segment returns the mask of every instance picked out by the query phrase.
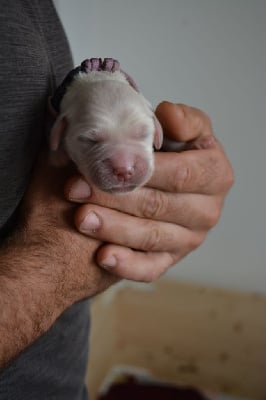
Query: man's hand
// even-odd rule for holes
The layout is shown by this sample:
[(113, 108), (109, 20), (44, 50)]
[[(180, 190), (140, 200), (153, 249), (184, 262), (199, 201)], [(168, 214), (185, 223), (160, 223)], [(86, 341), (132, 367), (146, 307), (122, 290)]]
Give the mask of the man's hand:
[(1, 247), (0, 260), (0, 369), (4, 366), (42, 334), (48, 330), (63, 311), (75, 302), (99, 293), (119, 279), (98, 266), (94, 260), (96, 251), (102, 243), (82, 235), (74, 228), (73, 217), (75, 206), (63, 198), (63, 187), (69, 174), (73, 175), (73, 169), (57, 169), (49, 165), (47, 153), (42, 156), (36, 168), (30, 185), (20, 209), (21, 219), (18, 228), (11, 238)]
[(32, 180), (21, 207), (21, 223), (23, 230), (23, 238), (20, 234), (21, 230), (17, 232), (18, 244), (22, 240), (25, 248), (33, 243), (40, 255), (44, 255), (46, 273), (53, 275), (52, 282), (60, 282), (61, 291), (57, 292), (67, 307), (77, 301), (94, 295), (103, 290), (116, 280), (108, 273), (97, 266), (94, 259), (96, 250), (101, 245), (100, 241), (81, 235), (74, 227), (73, 223), (76, 206), (65, 200), (63, 195), (64, 191), (64, 184), (69, 176), (73, 174), (73, 167), (57, 168), (50, 165), (49, 160), (49, 155), (42, 153), (33, 175)]
[(65, 189), (66, 197), (75, 202), (86, 203), (77, 210), (75, 217), (76, 228), (85, 235), (106, 242), (97, 252), (97, 263), (120, 278), (149, 282), (155, 280), (170, 267), (199, 246), (204, 240), (209, 230), (218, 222), (225, 197), (233, 183), (234, 177), (232, 169), (221, 145), (214, 136), (210, 119), (204, 112), (192, 107), (164, 102), (157, 107), (156, 114), (163, 127), (164, 135), (172, 140), (184, 143), (180, 152), (159, 152), (155, 154), (155, 171), (147, 186), (127, 195), (115, 196), (107, 194), (89, 186), (81, 177), (73, 177), (67, 184)]

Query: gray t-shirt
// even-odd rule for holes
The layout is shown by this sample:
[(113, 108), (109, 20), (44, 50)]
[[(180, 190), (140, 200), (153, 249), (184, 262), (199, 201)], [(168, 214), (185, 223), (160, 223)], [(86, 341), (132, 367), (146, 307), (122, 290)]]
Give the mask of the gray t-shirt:
[(51, 1), (26, 0), (16, 1), (1, 0), (0, 9), (0, 106), (0, 196), (0, 230), (13, 213), (20, 201), (28, 182), (29, 176), (44, 129), (45, 110), (47, 103), (47, 96), (52, 93), (68, 71), (73, 67), (69, 48), (60, 23), (56, 15)]
[[(28, 185), (30, 174), (44, 134), (46, 105), (48, 96), (52, 94), (57, 86), (72, 67), (72, 59), (64, 32), (51, 0), (0, 0), (0, 240), (3, 240), (16, 223), (16, 210)], [(89, 313), (88, 300), (78, 303), (66, 310), (49, 331), (28, 348), (4, 370), (0, 372), (0, 400), (82, 400), (87, 398), (83, 382), (87, 361), (88, 345)]]

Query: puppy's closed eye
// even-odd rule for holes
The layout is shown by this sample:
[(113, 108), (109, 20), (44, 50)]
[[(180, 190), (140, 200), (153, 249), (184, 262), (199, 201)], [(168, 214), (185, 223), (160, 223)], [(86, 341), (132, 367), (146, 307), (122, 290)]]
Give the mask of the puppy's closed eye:
[(97, 135), (79, 135), (77, 139), (80, 143), (88, 144), (92, 144), (104, 142), (106, 139), (107, 141), (107, 136), (105, 135), (99, 134), (95, 134)]

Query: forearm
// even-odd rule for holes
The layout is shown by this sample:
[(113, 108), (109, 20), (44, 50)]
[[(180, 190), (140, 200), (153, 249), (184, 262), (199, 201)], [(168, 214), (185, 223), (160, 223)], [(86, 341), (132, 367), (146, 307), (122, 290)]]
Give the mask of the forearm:
[(4, 248), (0, 249), (0, 370), (22, 351), (50, 328), (63, 311), (79, 300), (91, 297), (104, 290), (119, 279), (96, 265), (94, 260), (95, 254), (101, 243), (95, 239), (87, 238), (65, 224), (64, 218), (60, 218), (59, 208), (55, 206), (57, 213), (50, 222), (51, 215), (45, 216), (42, 209), (40, 214), (30, 211), (37, 224), (26, 224), (24, 229), (19, 230)]
[(24, 349), (45, 332), (49, 329), (54, 322), (67, 306), (65, 297), (58, 293), (59, 289), (57, 280), (52, 277), (50, 272), (61, 267), (58, 265), (49, 265), (49, 257), (44, 245), (40, 246), (37, 243), (27, 244), (20, 243), (15, 245), (9, 246), (2, 250), (0, 256), (0, 369), (6, 365)]

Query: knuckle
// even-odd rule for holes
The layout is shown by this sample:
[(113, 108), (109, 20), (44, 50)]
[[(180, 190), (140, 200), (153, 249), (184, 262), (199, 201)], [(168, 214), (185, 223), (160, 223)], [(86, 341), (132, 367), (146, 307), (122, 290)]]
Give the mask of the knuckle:
[(216, 155), (216, 162), (212, 162), (215, 166), (216, 174), (216, 180), (218, 176), (218, 179), (220, 183), (220, 189), (221, 193), (224, 192), (228, 192), (233, 185), (235, 180), (235, 177), (233, 169), (226, 155), (223, 150), (217, 149), (218, 153)]
[(200, 190), (205, 190), (207, 186), (208, 187), (211, 188), (215, 185), (218, 189), (218, 187), (217, 183), (225, 179), (224, 175), (222, 172), (223, 168), (221, 168), (221, 164), (218, 156), (217, 155), (216, 150), (212, 152), (211, 151), (207, 161), (206, 164), (201, 166), (201, 172), (198, 173), (199, 177), (199, 186)]
[(221, 212), (221, 206), (218, 205), (218, 204), (209, 209), (209, 210), (206, 217), (206, 227), (209, 229), (213, 228), (216, 225), (220, 218)]
[(181, 258), (180, 254), (178, 254), (166, 252), (167, 253), (161, 253), (161, 261), (151, 268), (146, 271), (144, 276), (142, 277), (142, 281), (146, 283), (150, 283), (154, 282), (160, 278), (168, 269), (170, 267), (176, 264)]
[(170, 267), (174, 266), (181, 258), (181, 254), (179, 250), (178, 252), (174, 253), (170, 252), (171, 253), (167, 253), (168, 257), (168, 260), (167, 269)]
[(177, 170), (176, 176), (173, 183), (173, 190), (176, 192), (182, 192), (183, 188), (189, 187), (192, 177), (191, 170), (188, 166), (184, 165), (182, 166), (180, 166)]
[(206, 161), (205, 168), (204, 172), (205, 172), (209, 179), (213, 179), (220, 175), (221, 172), (220, 167), (220, 161), (216, 151), (214, 151), (209, 153), (209, 156)]
[(212, 122), (210, 116), (204, 111), (198, 108), (189, 106), (184, 104), (178, 104), (177, 107), (177, 112), (178, 110), (180, 116), (182, 116), (184, 120), (186, 120), (190, 127), (194, 132), (204, 133), (205, 132), (212, 132)]
[(155, 219), (159, 217), (163, 212), (166, 207), (165, 200), (166, 202), (166, 198), (161, 191), (150, 189), (152, 190), (149, 190), (146, 197), (142, 203), (141, 208), (142, 206), (142, 216), (148, 219)]
[(212, 161), (212, 167), (214, 171), (214, 177), (219, 183), (220, 191), (221, 193), (228, 192), (233, 185), (235, 180), (235, 177), (233, 169), (231, 165), (224, 152), (218, 149), (217, 152), (211, 161)]
[(149, 272), (149, 273), (144, 276), (142, 280), (145, 283), (150, 283), (154, 282), (159, 278), (161, 274), (155, 269), (150, 271)]
[(194, 115), (194, 120), (193, 118), (194, 124), (194, 130), (202, 134), (208, 132), (208, 133), (212, 132), (212, 123), (211, 119), (208, 114), (204, 111), (200, 109), (195, 108), (196, 112)]
[(158, 227), (153, 225), (149, 230), (149, 232), (145, 239), (144, 239), (142, 247), (143, 247), (143, 250), (148, 251), (156, 251), (161, 240), (161, 231)]
[(190, 251), (195, 250), (203, 243), (205, 236), (204, 234), (198, 232), (193, 235), (190, 236), (190, 239), (188, 244), (188, 248)]

